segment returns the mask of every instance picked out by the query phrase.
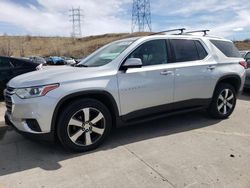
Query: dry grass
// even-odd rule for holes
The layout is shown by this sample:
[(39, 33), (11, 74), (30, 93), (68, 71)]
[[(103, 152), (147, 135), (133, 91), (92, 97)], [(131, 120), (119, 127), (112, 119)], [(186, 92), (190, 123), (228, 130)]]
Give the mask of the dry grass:
[[(148, 33), (136, 33), (132, 34), (124, 33), (118, 34), (108, 34), (96, 36), (91, 36), (78, 39), (75, 39), (67, 37), (42, 37), (20, 36), (0, 36), (0, 55), (13, 56), (18, 56), (16, 57), (25, 56), (30, 56), (34, 55), (45, 56), (66, 56), (81, 57), (85, 56), (89, 54), (98, 48), (110, 42), (115, 40), (137, 36), (142, 36), (150, 34)], [(236, 46), (241, 50), (245, 50), (250, 49), (250, 41), (246, 42), (236, 41)]]
[(108, 34), (96, 36), (91, 36), (78, 39), (75, 39), (67, 37), (41, 37), (19, 36), (0, 36), (0, 55), (13, 56), (30, 56), (34, 55), (45, 56), (67, 56), (80, 57), (85, 56), (96, 50), (98, 48), (112, 41), (130, 37), (147, 35), (149, 33), (136, 33), (132, 34), (124, 33), (118, 34)]
[(250, 50), (250, 41), (248, 40), (246, 41), (236, 41), (235, 44), (239, 50)]

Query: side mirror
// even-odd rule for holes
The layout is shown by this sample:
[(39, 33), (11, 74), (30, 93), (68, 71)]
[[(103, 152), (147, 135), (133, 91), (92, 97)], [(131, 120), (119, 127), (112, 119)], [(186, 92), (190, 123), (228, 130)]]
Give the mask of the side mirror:
[(128, 58), (122, 66), (122, 70), (126, 70), (130, 68), (140, 68), (142, 67), (142, 63), (141, 59), (137, 58), (129, 58), (129, 60)]

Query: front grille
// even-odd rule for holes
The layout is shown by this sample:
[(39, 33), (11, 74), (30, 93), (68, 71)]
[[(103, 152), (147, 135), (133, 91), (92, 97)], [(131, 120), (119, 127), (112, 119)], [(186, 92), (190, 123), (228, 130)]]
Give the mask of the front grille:
[(7, 110), (7, 111), (10, 115), (12, 112), (12, 98), (11, 97), (14, 93), (14, 88), (8, 87), (6, 88), (8, 89), (6, 89), (4, 97), (5, 97), (5, 102)]

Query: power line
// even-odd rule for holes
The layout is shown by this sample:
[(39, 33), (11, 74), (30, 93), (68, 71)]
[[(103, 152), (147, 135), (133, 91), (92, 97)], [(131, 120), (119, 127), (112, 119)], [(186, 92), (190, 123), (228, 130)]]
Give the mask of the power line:
[(150, 31), (150, 32), (152, 31), (151, 22), (151, 13), (150, 0), (133, 0), (132, 15), (132, 26), (131, 30), (132, 32), (139, 31), (139, 32)]
[(70, 22), (72, 22), (72, 31), (71, 36), (75, 38), (80, 37), (82, 37), (82, 34), (81, 23), (83, 15), (82, 17), (81, 12), (80, 6), (79, 8), (75, 8), (71, 7), (73, 8), (69, 10), (70, 12)]

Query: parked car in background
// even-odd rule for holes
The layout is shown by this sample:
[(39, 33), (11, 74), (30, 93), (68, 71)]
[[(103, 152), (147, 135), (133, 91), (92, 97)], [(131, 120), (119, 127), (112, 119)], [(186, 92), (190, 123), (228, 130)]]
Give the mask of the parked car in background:
[(32, 62), (45, 65), (47, 63), (45, 59), (42, 57), (36, 56), (33, 56), (29, 57), (29, 60), (33, 61)]
[(6, 87), (7, 82), (16, 76), (21, 75), (21, 74), (33, 71), (38, 70), (42, 68), (41, 64), (35, 63), (31, 61), (23, 59), (19, 59), (10, 57), (6, 57), (0, 56), (0, 96), (2, 99), (3, 95), (3, 91)]
[(248, 67), (247, 71), (246, 72), (246, 78), (244, 88), (248, 90), (250, 89), (250, 50), (248, 51), (240, 51), (240, 53), (245, 60), (246, 60)]
[(67, 57), (63, 56), (62, 58), (68, 65), (72, 65), (76, 64), (76, 62), (73, 58), (69, 57)]
[(66, 65), (67, 63), (62, 57), (52, 56), (47, 58), (46, 59), (47, 65)]
[(75, 60), (77, 64), (79, 63), (87, 57), (88, 56), (84, 56), (80, 58), (76, 58)]
[(244, 51), (240, 51), (240, 53), (244, 59), (246, 59), (250, 60), (250, 50), (246, 50)]

